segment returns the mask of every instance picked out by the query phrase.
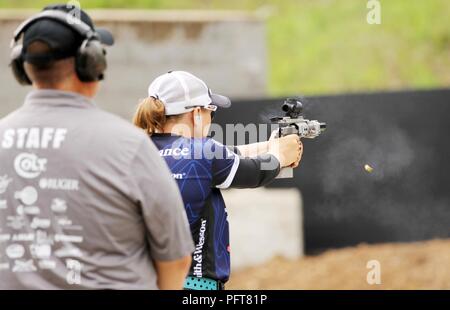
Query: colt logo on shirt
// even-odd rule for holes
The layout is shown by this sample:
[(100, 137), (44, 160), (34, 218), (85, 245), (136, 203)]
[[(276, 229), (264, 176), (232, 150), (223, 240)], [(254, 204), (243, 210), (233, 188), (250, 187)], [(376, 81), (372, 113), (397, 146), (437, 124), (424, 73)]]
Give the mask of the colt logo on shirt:
[(35, 154), (29, 153), (21, 153), (15, 158), (14, 163), (14, 167), (17, 174), (22, 177), (28, 179), (32, 179), (37, 177), (46, 170), (47, 159), (43, 158), (42, 159), (38, 158)]

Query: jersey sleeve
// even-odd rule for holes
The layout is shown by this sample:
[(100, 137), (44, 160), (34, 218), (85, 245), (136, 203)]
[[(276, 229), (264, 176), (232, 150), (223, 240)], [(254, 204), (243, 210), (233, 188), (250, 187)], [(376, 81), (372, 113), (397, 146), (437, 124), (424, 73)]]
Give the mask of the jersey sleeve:
[(222, 189), (229, 188), (235, 176), (237, 170), (239, 166), (240, 159), (238, 155), (232, 151), (231, 151), (229, 147), (223, 145), (217, 141), (211, 140), (213, 144), (212, 149), (214, 155), (212, 159), (212, 185), (217, 188)]

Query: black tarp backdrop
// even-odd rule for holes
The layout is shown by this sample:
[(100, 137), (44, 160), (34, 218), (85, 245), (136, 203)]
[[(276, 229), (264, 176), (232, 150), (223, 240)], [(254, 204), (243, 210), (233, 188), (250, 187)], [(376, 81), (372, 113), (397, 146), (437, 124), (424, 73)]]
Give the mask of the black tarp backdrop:
[[(324, 249), (354, 245), (362, 242), (369, 243), (423, 240), (450, 236), (450, 90), (414, 91), (311, 97), (303, 98), (305, 118), (326, 121), (329, 129), (315, 140), (304, 140), (305, 149), (301, 166), (296, 170), (294, 179), (276, 180), (270, 187), (298, 187), (302, 193), (304, 205), (305, 249), (308, 254)], [(270, 117), (282, 115), (280, 107), (285, 98), (248, 101), (235, 101), (232, 108), (218, 111), (215, 121), (220, 125), (240, 123), (244, 124), (269, 122)], [(371, 174), (364, 170), (365, 163), (371, 165), (374, 169)]]

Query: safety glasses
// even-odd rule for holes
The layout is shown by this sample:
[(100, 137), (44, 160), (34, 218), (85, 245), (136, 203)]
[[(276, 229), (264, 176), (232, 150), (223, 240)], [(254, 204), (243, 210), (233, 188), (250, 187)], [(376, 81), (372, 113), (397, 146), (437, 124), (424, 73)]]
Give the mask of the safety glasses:
[(215, 115), (216, 112), (218, 107), (216, 105), (210, 104), (206, 106), (197, 106), (199, 105), (191, 106), (186, 106), (185, 109), (195, 108), (196, 107), (200, 107), (210, 111), (211, 119), (212, 120), (214, 119)]

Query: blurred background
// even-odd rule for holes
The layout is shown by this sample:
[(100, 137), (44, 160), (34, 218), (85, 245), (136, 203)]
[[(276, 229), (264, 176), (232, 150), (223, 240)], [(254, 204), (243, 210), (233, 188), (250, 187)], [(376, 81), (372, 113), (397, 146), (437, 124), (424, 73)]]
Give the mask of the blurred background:
[[(97, 100), (101, 107), (130, 120), (139, 99), (145, 97), (148, 85), (157, 76), (170, 70), (188, 70), (205, 80), (214, 91), (233, 98), (233, 107), (218, 114), (218, 124), (266, 124), (271, 117), (281, 115), (280, 105), (287, 96), (302, 96), (306, 118), (327, 122), (328, 130), (315, 140), (305, 142), (305, 153), (293, 179), (277, 180), (265, 189), (225, 192), (231, 226), (233, 271), (229, 288), (244, 289), (450, 289), (450, 144), (448, 136), (450, 129), (450, 2), (446, 0), (382, 0), (378, 1), (346, 0), (83, 0), (78, 2), (93, 18), (96, 24), (110, 28), (115, 35), (116, 45), (108, 50), (109, 70)], [(0, 0), (0, 78), (0, 117), (19, 107), (29, 89), (17, 86), (8, 68), (11, 35), (20, 22), (46, 5), (59, 1), (23, 0)], [(368, 262), (378, 260), (381, 270), (381, 285), (367, 282)], [(366, 20), (374, 2), (380, 3), (381, 24), (371, 24)], [(366, 163), (373, 167), (372, 173), (363, 169)]]

